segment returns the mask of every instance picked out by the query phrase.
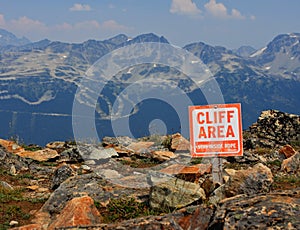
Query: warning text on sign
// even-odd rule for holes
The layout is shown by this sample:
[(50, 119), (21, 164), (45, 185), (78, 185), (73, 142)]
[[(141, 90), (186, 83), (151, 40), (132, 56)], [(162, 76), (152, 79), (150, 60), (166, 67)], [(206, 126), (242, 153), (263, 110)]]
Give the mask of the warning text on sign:
[(240, 104), (221, 104), (223, 105), (189, 106), (190, 127), (191, 151), (193, 157), (202, 156), (218, 155), (225, 156), (237, 156), (242, 155), (242, 136), (241, 117)]

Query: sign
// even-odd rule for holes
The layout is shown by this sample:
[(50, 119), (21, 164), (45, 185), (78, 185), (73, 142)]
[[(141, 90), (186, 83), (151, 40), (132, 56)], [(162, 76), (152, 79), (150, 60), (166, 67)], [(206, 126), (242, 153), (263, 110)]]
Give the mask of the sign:
[(241, 111), (241, 104), (214, 104), (216, 105), (192, 106), (189, 107), (190, 134), (191, 152), (192, 157), (200, 157), (223, 156), (242, 156), (243, 154), (242, 132)]

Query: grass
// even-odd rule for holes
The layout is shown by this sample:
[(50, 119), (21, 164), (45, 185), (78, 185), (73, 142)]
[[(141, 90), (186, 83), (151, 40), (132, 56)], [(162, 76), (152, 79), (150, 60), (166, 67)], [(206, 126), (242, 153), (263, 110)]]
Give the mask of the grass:
[(59, 163), (55, 162), (45, 162), (47, 161), (43, 162), (45, 161), (39, 162), (37, 161), (38, 164), (42, 166), (45, 166), (54, 167), (58, 166)]
[(171, 150), (172, 140), (172, 136), (171, 135), (167, 135), (167, 136), (163, 142), (162, 143), (163, 146), (168, 149)]
[(300, 176), (298, 175), (288, 175), (284, 176), (275, 176), (274, 179), (275, 182), (280, 182), (291, 183), (295, 183), (296, 185), (296, 183), (300, 185)]
[(288, 175), (278, 176), (274, 176), (274, 181), (272, 187), (272, 188), (276, 190), (279, 189), (285, 190), (286, 189), (290, 189), (299, 188), (300, 186), (300, 175), (295, 174), (293, 175)]
[(270, 165), (273, 166), (271, 165), (281, 167), (282, 162), (279, 160), (277, 159), (273, 161), (270, 161), (266, 164), (268, 165)]
[(10, 228), (9, 223), (12, 220), (18, 221), (20, 225), (29, 224), (32, 217), (29, 212), (32, 210), (40, 208), (46, 200), (45, 198), (27, 198), (23, 196), (25, 189), (12, 189), (14, 190), (4, 188), (0, 185), (0, 230), (8, 229)]
[(34, 152), (35, 151), (42, 150), (42, 147), (35, 145), (31, 145), (21, 144), (20, 146), (24, 148), (25, 151), (33, 151)]
[(145, 202), (137, 202), (134, 198), (130, 197), (120, 197), (122, 198), (115, 199), (111, 199), (110, 202), (105, 209), (101, 207), (100, 203), (96, 201), (95, 200), (95, 205), (100, 212), (103, 217), (104, 224), (105, 223), (113, 223), (122, 220), (127, 220), (139, 217), (153, 215), (157, 215), (158, 213), (157, 211), (150, 209), (148, 204)]
[(190, 162), (191, 165), (199, 164), (202, 163), (203, 158), (192, 158)]
[(23, 190), (21, 189), (17, 189), (9, 190), (11, 189), (6, 189), (1, 186), (0, 189), (0, 203), (6, 203), (12, 201), (19, 201), (23, 200), (23, 198), (22, 194)]
[(290, 145), (296, 150), (300, 150), (300, 140), (296, 141), (296, 140), (292, 141), (291, 141)]
[(254, 150), (254, 154), (262, 155), (266, 154), (270, 154), (272, 151), (272, 149), (268, 148), (257, 148), (255, 149)]
[(127, 160), (121, 159), (119, 160), (121, 164), (127, 165), (133, 168), (146, 168), (155, 166), (159, 164), (160, 163), (151, 158), (138, 158), (132, 155), (131, 160)]

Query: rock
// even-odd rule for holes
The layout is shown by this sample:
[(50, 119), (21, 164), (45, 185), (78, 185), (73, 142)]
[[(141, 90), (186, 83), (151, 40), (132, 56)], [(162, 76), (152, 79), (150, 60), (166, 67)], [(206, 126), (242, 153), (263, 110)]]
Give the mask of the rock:
[(23, 158), (13, 153), (8, 152), (4, 147), (0, 146), (0, 167), (8, 172), (10, 172), (11, 175), (15, 175), (20, 171), (24, 171), (28, 170), (29, 166), (29, 165), (32, 166), (36, 165), (32, 162), (33, 160), (27, 158)]
[(215, 189), (209, 198), (209, 202), (214, 205), (216, 206), (219, 202), (225, 198), (225, 184), (223, 184), (220, 186), (216, 189)]
[(51, 143), (46, 144), (46, 148), (54, 149), (55, 150), (59, 152), (60, 152), (65, 149), (65, 142), (57, 141), (53, 142), (49, 142)]
[(74, 147), (67, 149), (60, 153), (60, 157), (59, 161), (62, 162), (75, 163), (79, 163), (84, 161), (82, 157), (79, 152), (77, 147)]
[(14, 189), (13, 186), (12, 186), (8, 183), (4, 181), (0, 181), (0, 187), (1, 187), (7, 190), (13, 190)]
[[(100, 176), (95, 173), (89, 173), (91, 174), (76, 175), (67, 179), (55, 190), (52, 193), (41, 209), (41, 211), (46, 213), (50, 213), (51, 215), (60, 213), (62, 209), (70, 199), (81, 196), (86, 195), (90, 196), (94, 200), (100, 203), (105, 203), (109, 201), (112, 197), (124, 196), (128, 196), (134, 194), (137, 196), (144, 196), (149, 195), (149, 188), (133, 188), (117, 185), (112, 183)], [(109, 186), (110, 190), (106, 190)]]
[(201, 188), (203, 188), (205, 192), (207, 198), (208, 197), (209, 197), (214, 190), (215, 188), (215, 186), (212, 178), (211, 175), (207, 177), (201, 182), (200, 181), (201, 185)]
[[(229, 180), (225, 185), (225, 192), (227, 197), (236, 196), (234, 195), (241, 194), (253, 194), (265, 192), (268, 192), (273, 181), (273, 176), (271, 170), (266, 166), (260, 163), (257, 163), (252, 169), (251, 167), (247, 169), (243, 170), (236, 170), (235, 172), (231, 171), (231, 176)], [(229, 170), (227, 170), (227, 173), (229, 173)]]
[(181, 228), (179, 229), (189, 230), (187, 229), (194, 230), (198, 230), (207, 229), (209, 225), (211, 217), (212, 217), (213, 213), (213, 209), (211, 208), (209, 208), (200, 206), (196, 208), (194, 212), (190, 214), (180, 218), (181, 217), (177, 218), (176, 217), (175, 215), (175, 219), (178, 224)]
[(160, 170), (160, 172), (171, 175), (178, 175), (181, 171), (181, 170), (185, 168), (186, 166), (182, 164), (173, 164), (169, 166)]
[(73, 169), (69, 166), (67, 165), (63, 165), (55, 170), (52, 181), (51, 188), (52, 189), (54, 190), (59, 187), (59, 185), (74, 174), (74, 173)]
[(300, 141), (300, 116), (292, 114), (285, 113), (277, 110), (268, 110), (262, 112), (256, 123), (249, 127), (251, 135), (250, 139), (252, 139), (254, 147), (268, 147), (272, 148), (279, 145), (285, 145), (293, 141)]
[(10, 221), (9, 225), (11, 226), (15, 226), (19, 224), (19, 222), (17, 221), (11, 220), (13, 221)]
[(25, 187), (30, 190), (34, 191), (40, 188), (39, 187), (38, 185), (32, 185), (30, 186)]
[(112, 157), (114, 156), (118, 156), (118, 153), (112, 148), (104, 148), (101, 146), (94, 145), (88, 144), (79, 144), (81, 145), (77, 145), (80, 154), (84, 160), (95, 160), (97, 161), (108, 160)]
[(11, 230), (41, 230), (43, 229), (41, 225), (37, 224), (28, 224), (30, 225), (26, 225), (19, 227), (9, 229)]
[(160, 172), (165, 173), (171, 175), (175, 175), (181, 179), (192, 182), (197, 182), (202, 175), (209, 173), (211, 173), (212, 169), (212, 165), (210, 164), (197, 164), (192, 166), (188, 166), (179, 164), (176, 164), (172, 165), (160, 170)]
[(175, 151), (190, 151), (190, 144), (188, 140), (183, 137), (180, 133), (175, 133), (177, 134), (173, 134), (172, 137), (171, 145), (171, 149)]
[(300, 216), (300, 190), (294, 191), (284, 191), (276, 193), (263, 195), (256, 194), (254, 195), (240, 195), (230, 198), (225, 199), (219, 203), (219, 208), (217, 209), (208, 229), (281, 229), (283, 230), (288, 229), (300, 229), (300, 222), (298, 217)]
[(200, 230), (207, 229), (208, 227), (215, 208), (203, 206), (193, 206), (191, 207), (185, 208), (173, 213), (167, 214), (160, 216), (149, 216), (127, 220), (111, 224), (102, 224), (91, 226), (80, 227), (80, 229), (85, 230), (91, 230), (89, 229), (98, 230), (135, 230), (139, 229), (150, 230), (173, 230), (177, 229), (184, 230)]
[(286, 158), (288, 158), (294, 155), (296, 152), (293, 147), (289, 145), (286, 145), (282, 147), (279, 151), (279, 153), (283, 154)]
[(18, 174), (17, 173), (16, 169), (14, 165), (11, 165), (10, 169), (9, 173), (10, 171), (10, 174), (14, 176)]
[(284, 160), (283, 161), (281, 165), (281, 170), (288, 172), (288, 173), (293, 172), (300, 172), (300, 154), (299, 152), (295, 154), (289, 158)]
[(11, 141), (0, 139), (0, 145), (4, 147), (8, 152), (12, 153), (16, 153), (24, 151), (24, 148), (20, 146), (13, 141)]
[(100, 224), (101, 222), (101, 216), (94, 204), (94, 200), (90, 197), (88, 196), (84, 196), (82, 197), (74, 198), (70, 201), (69, 201), (61, 212), (57, 219), (54, 220), (50, 225), (48, 229), (51, 230), (56, 228), (65, 227), (85, 226), (90, 225)]
[(59, 156), (56, 150), (51, 149), (47, 148), (44, 149), (35, 151), (27, 151), (19, 152), (16, 154), (22, 157), (29, 158), (40, 162), (47, 161), (51, 159), (53, 159), (59, 157)]
[(127, 148), (135, 153), (139, 153), (138, 154), (142, 153), (149, 152), (149, 148), (154, 145), (154, 142), (147, 142), (141, 141), (139, 142), (134, 142), (130, 144)]
[(126, 147), (130, 145), (131, 143), (136, 142), (135, 140), (129, 137), (125, 136), (120, 136), (118, 137), (104, 137), (102, 140), (103, 147), (104, 146), (112, 146), (110, 147), (119, 146)]
[(206, 198), (204, 190), (198, 184), (187, 182), (183, 180), (175, 178), (171, 178), (167, 181), (156, 185), (152, 187), (150, 194), (150, 206), (153, 208), (167, 208), (165, 209), (172, 208), (170, 209), (180, 208), (184, 207), (196, 201), (205, 200)]
[(168, 151), (154, 151), (152, 155), (153, 158), (158, 160), (159, 161), (164, 161), (174, 158), (176, 158), (176, 154), (172, 153), (174, 152)]
[(89, 173), (93, 171), (90, 166), (86, 165), (82, 165), (81, 164), (80, 169), (83, 174), (85, 173)]
[[(44, 210), (40, 210), (34, 214), (34, 220), (33, 218), (32, 223), (34, 223), (38, 226), (41, 227), (36, 229), (47, 229), (51, 221), (51, 215), (47, 212), (42, 211)], [(33, 228), (28, 228), (28, 230), (35, 229)], [(35, 227), (37, 226), (33, 226), (31, 227)], [(27, 225), (30, 226), (32, 225)], [(26, 227), (25, 225), (24, 227)]]
[(253, 154), (252, 152), (248, 151), (244, 151), (243, 154), (243, 156), (233, 157), (229, 157), (228, 156), (227, 161), (232, 162), (242, 163), (245, 164), (254, 163), (259, 161), (258, 157)]

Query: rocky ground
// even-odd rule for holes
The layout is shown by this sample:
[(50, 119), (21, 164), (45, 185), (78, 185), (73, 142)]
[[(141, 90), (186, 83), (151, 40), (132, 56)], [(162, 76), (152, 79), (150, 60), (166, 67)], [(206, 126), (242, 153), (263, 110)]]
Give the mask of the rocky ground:
[(256, 123), (244, 132), (244, 156), (221, 158), (222, 182), (215, 180), (215, 158), (191, 158), (189, 154), (189, 142), (179, 134), (146, 137), (135, 140), (128, 137), (106, 137), (99, 143), (52, 142), (43, 147), (33, 145), (27, 146), (12, 141), (0, 140), (0, 229), (115, 229), (249, 229), (300, 229), (300, 117), (272, 110), (262, 112)]

